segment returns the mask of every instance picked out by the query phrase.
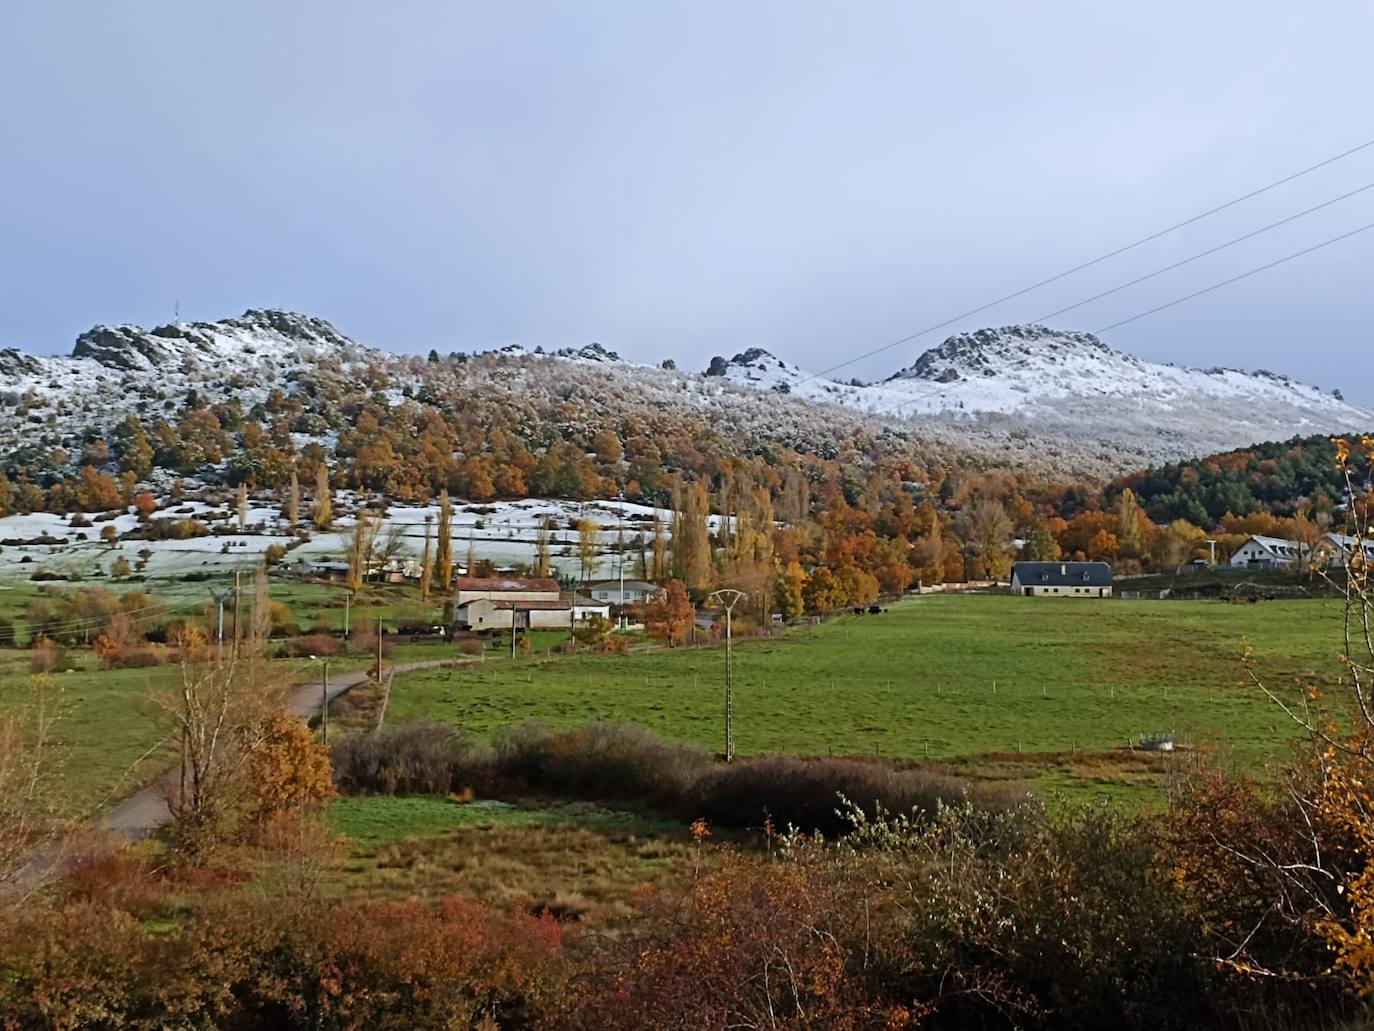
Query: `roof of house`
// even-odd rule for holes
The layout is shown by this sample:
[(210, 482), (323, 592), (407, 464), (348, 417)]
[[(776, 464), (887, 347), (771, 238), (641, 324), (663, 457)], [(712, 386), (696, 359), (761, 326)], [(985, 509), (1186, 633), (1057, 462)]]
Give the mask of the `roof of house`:
[(546, 593), (559, 591), (559, 584), (552, 579), (483, 578), (463, 576), (456, 579), (456, 589), (460, 591), (477, 592), (519, 592)]
[(482, 604), (489, 605), (498, 610), (539, 611), (570, 611), (571, 605), (567, 600), (524, 600), (502, 599), (475, 599), (459, 607), (465, 609), (476, 604)]
[(1013, 568), (1013, 575), (1021, 585), (1109, 587), (1113, 584), (1111, 567), (1105, 562), (1017, 562)]
[[(623, 586), (626, 591), (654, 592), (660, 589), (657, 585), (640, 580), (625, 580)], [(621, 586), (620, 580), (607, 580), (591, 584), (589, 589), (598, 590), (619, 590)]]
[(1298, 543), (1290, 540), (1259, 535), (1251, 535), (1246, 542), (1253, 541), (1270, 551), (1280, 554), (1288, 554), (1290, 549), (1298, 547)]
[(574, 604), (579, 607), (608, 608), (608, 603), (604, 601), (600, 601), (584, 595), (576, 594), (573, 599)]
[[(1351, 535), (1331, 533), (1326, 533), (1321, 540), (1329, 542), (1335, 545), (1343, 552), (1348, 553), (1354, 549), (1356, 545), (1357, 538)], [(1359, 538), (1363, 551), (1367, 554), (1374, 553), (1374, 539), (1368, 538)]]

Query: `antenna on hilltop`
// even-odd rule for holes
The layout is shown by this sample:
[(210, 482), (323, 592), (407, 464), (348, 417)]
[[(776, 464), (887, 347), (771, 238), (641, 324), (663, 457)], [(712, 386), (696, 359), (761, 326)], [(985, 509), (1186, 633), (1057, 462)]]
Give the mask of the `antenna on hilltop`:
[(174, 301), (174, 316), (173, 323), (179, 323), (179, 298)]

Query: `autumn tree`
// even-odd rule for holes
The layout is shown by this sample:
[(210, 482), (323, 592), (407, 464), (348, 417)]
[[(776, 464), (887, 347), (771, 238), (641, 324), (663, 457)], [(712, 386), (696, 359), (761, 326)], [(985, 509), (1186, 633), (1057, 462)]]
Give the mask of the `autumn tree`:
[(246, 483), (241, 482), (237, 487), (235, 508), (239, 530), (246, 529), (248, 513), (248, 493)]
[(360, 506), (357, 512), (355, 523), (352, 531), (347, 538), (347, 556), (348, 566), (347, 583), (350, 590), (360, 590), (366, 580), (373, 555), (374, 547), (380, 525), (380, 521), (365, 507)]
[(288, 524), (293, 531), (298, 527), (300, 520), (300, 503), (301, 499), (299, 481), (297, 473), (293, 467), (291, 474), (286, 507), (286, 516)]
[(808, 576), (803, 587), (803, 600), (806, 611), (813, 614), (826, 615), (845, 605), (845, 593), (834, 573), (826, 567), (818, 567)]
[(587, 519), (580, 519), (577, 524), (578, 541), (577, 546), (581, 581), (585, 583), (590, 579), (594, 572), (598, 556), (599, 544), (599, 527), (594, 521)]
[(800, 564), (793, 558), (778, 577), (776, 593), (780, 610), (784, 620), (791, 622), (801, 617), (804, 611), (804, 588), (806, 581), (806, 575)]
[(167, 803), (173, 819), (173, 840), (178, 848), (198, 855), (214, 847), (229, 829), (245, 797), (253, 753), (266, 737), (269, 714), (279, 708), (285, 687), (264, 658), (265, 639), (252, 635), (231, 647), (208, 645), (197, 629), (186, 628), (176, 642), (179, 672), (178, 685), (161, 700), (172, 725), (171, 739), (178, 744), (180, 767), (176, 780), (166, 788)]
[(672, 531), (672, 577), (684, 583), (689, 590), (701, 590), (709, 585), (711, 570), (711, 549), (709, 529), (709, 496), (701, 483), (695, 482), (687, 486), (680, 486), (675, 492)]
[(1027, 561), (1050, 562), (1059, 560), (1062, 554), (1061, 549), (1043, 518), (1037, 517), (1032, 525), (1030, 534), (1020, 556)]
[(652, 556), (648, 579), (655, 584), (664, 584), (668, 579), (669, 571), (667, 539), (663, 522), (655, 508), (652, 524), (652, 537), (651, 552)]
[(695, 618), (695, 611), (685, 586), (681, 581), (670, 580), (660, 598), (645, 605), (644, 618), (647, 634), (673, 647), (683, 641), (693, 625)]
[(315, 482), (312, 513), (312, 522), (316, 529), (321, 531), (330, 529), (333, 520), (332, 507), (332, 497), (328, 465), (321, 461), (316, 468)]
[(248, 815), (257, 822), (264, 822), (301, 813), (327, 803), (334, 795), (328, 750), (300, 718), (284, 710), (275, 710), (262, 716), (262, 727), (254, 729), (253, 746), (247, 760), (246, 775)]
[(421, 569), (420, 586), (420, 592), (421, 600), (427, 600), (430, 593), (433, 575), (432, 557), (433, 547), (433, 528), (434, 516), (427, 513), (425, 517), (425, 535)]
[(536, 531), (536, 549), (534, 575), (538, 578), (547, 578), (551, 571), (551, 529), (548, 518), (540, 521)]
[(453, 559), (452, 540), (453, 510), (447, 489), (440, 492), (438, 509), (437, 538), (433, 578), (439, 590), (445, 592), (450, 590), (453, 577)]

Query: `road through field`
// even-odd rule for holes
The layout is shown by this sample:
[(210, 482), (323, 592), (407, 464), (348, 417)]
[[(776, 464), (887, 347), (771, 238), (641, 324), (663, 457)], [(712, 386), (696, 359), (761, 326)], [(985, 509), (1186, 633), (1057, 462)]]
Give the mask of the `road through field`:
[[(96, 830), (105, 832), (107, 846), (114, 851), (141, 840), (171, 821), (167, 798), (177, 790), (182, 768), (177, 766), (105, 813), (93, 824)], [(7, 880), (0, 884), (0, 894), (23, 893), (42, 885), (70, 867), (73, 857), (64, 847), (55, 846), (39, 850)], [(330, 703), (369, 679), (367, 671), (355, 671), (328, 678), (324, 691), (318, 683), (297, 686), (287, 698), (286, 708), (294, 714), (309, 720), (321, 711), (323, 693)], [(400, 674), (429, 669), (472, 664), (472, 659), (443, 659), (386, 664), (387, 671)]]

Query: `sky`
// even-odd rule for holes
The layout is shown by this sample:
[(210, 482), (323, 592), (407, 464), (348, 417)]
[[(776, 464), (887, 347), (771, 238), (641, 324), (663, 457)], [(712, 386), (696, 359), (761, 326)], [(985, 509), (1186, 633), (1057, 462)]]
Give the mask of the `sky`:
[[(954, 331), (1029, 321), (1374, 181), (1374, 146), (1115, 259), (871, 357), (855, 358), (1374, 139), (1374, 78), (1367, 73), (1374, 8), (1366, 3), (1160, 2), (1148, 5), (990, 0), (977, 4), (759, 2), (389, 3), (304, 0), (224, 4), (69, 2), (10, 4), (0, 17), (0, 347), (61, 354), (91, 325), (215, 319), (269, 306), (320, 315), (360, 342), (400, 352), (473, 351), (517, 343), (549, 349), (597, 341), (636, 361), (673, 357), (686, 369), (755, 345), (835, 377), (885, 378)], [(1155, 361), (1272, 369), (1374, 405), (1374, 229), (1200, 298), (1105, 333), (1108, 344)], [(1092, 331), (1374, 221), (1374, 189), (1051, 321), (1055, 327)]]

